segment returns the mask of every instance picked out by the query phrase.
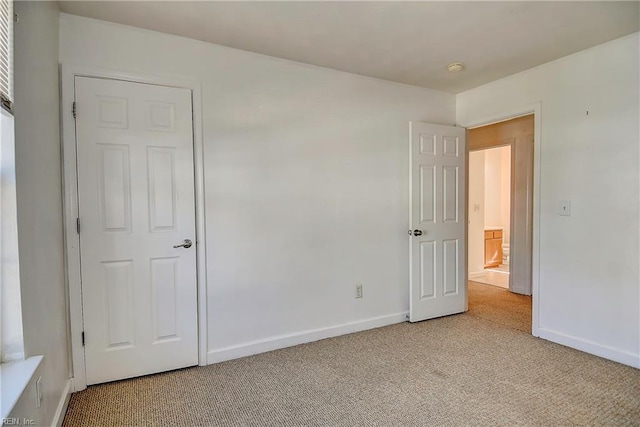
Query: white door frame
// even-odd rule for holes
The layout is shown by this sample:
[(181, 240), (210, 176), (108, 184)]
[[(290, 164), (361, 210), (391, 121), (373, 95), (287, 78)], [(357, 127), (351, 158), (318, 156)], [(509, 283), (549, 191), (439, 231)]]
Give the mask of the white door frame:
[[(540, 230), (540, 170), (541, 112), (542, 104), (541, 101), (493, 114), (480, 120), (466, 123), (458, 123), (458, 125), (469, 129), (489, 125), (527, 115), (534, 113), (534, 137), (533, 196), (532, 245), (532, 331), (532, 336), (539, 337), (539, 301), (540, 289), (539, 276), (540, 258), (539, 254)], [(467, 143), (467, 156), (469, 151)], [(468, 169), (468, 161), (466, 166)]]
[(192, 93), (193, 129), (196, 219), (196, 245), (198, 312), (198, 353), (199, 365), (206, 365), (207, 344), (206, 253), (204, 202), (204, 179), (201, 86), (198, 82), (132, 74), (124, 72), (75, 65), (63, 64), (61, 68), (61, 102), (62, 146), (64, 230), (70, 328), (70, 344), (72, 371), (72, 391), (79, 391), (86, 388), (86, 375), (85, 354), (82, 342), (83, 323), (79, 236), (76, 230), (76, 220), (78, 216), (78, 194), (76, 160), (76, 141), (75, 122), (72, 109), (75, 96), (74, 80), (76, 76), (110, 79), (190, 89)]

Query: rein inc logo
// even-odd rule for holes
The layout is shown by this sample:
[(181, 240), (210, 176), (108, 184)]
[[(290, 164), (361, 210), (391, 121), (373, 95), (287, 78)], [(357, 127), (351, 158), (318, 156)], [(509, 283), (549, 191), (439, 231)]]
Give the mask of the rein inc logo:
[(12, 417), (10, 418), (2, 418), (1, 421), (1, 425), (6, 426), (31, 426), (36, 425), (34, 419), (24, 418)]

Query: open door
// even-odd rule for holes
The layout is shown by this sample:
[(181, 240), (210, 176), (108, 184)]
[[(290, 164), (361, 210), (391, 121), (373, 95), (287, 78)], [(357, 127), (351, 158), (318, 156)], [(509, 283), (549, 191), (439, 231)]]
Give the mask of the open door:
[(410, 321), (414, 322), (467, 311), (466, 288), (466, 222), (465, 191), (466, 179), (465, 172), (466, 150), (465, 135), (466, 129), (411, 121), (410, 129)]

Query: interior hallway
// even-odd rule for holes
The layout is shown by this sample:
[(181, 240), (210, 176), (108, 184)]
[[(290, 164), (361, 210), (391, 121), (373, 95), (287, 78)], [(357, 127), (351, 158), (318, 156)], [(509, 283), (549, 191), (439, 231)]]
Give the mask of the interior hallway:
[(532, 297), (513, 293), (508, 290), (501, 287), (468, 281), (468, 314), (477, 317), (494, 322), (503, 326), (519, 330), (530, 334), (532, 329)]
[(470, 277), (469, 276), (469, 280), (478, 283), (500, 287), (505, 289), (509, 289), (509, 271), (503, 271), (496, 269), (486, 269), (481, 273), (477, 273)]

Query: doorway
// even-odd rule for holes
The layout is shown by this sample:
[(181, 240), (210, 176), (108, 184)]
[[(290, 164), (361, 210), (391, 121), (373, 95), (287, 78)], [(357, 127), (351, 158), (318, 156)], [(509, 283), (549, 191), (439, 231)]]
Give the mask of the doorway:
[(195, 247), (196, 233), (192, 92), (188, 89), (99, 78), (76, 76), (74, 80), (75, 100), (78, 106), (76, 129), (78, 224), (82, 293), (83, 341), (87, 385), (175, 369), (198, 364), (197, 271)]
[(468, 219), (469, 223), (468, 232), (468, 276), (471, 281), (509, 289), (509, 259), (511, 210), (510, 201), (511, 173), (511, 145), (476, 150), (469, 153), (469, 202)]
[(468, 203), (468, 242), (469, 312), (531, 333), (532, 314), (533, 213), (534, 129), (534, 115), (531, 114), (468, 130), (469, 159), (468, 164), (469, 180)]

